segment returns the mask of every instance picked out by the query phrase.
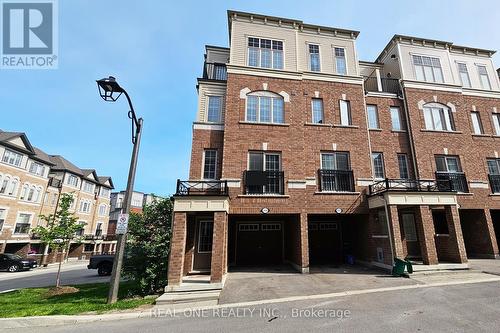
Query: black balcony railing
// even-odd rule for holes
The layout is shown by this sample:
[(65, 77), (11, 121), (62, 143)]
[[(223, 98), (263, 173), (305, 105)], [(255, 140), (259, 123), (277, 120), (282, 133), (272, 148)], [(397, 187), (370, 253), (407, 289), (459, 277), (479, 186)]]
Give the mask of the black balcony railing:
[(57, 188), (61, 188), (62, 186), (62, 181), (58, 179), (52, 177), (50, 178), (49, 179), (48, 186), (54, 187)]
[(245, 194), (284, 194), (284, 171), (253, 171), (246, 170), (244, 174)]
[(178, 180), (177, 183), (176, 195), (180, 196), (203, 195), (209, 195), (224, 196), (228, 195), (227, 181), (223, 180), (197, 181), (184, 181)]
[(388, 178), (375, 182), (369, 186), (369, 194), (374, 195), (389, 191), (416, 192), (454, 192), (453, 187), (450, 180), (427, 180), (399, 179), (389, 179)]
[(490, 187), (491, 187), (492, 193), (500, 193), (500, 175), (496, 174), (497, 175), (491, 174), (489, 174), (488, 177), (489, 177)]
[(226, 65), (222, 63), (204, 63), (203, 79), (211, 80), (226, 81), (227, 79), (227, 74)]
[(436, 180), (439, 191), (453, 191), (465, 193), (468, 193), (469, 191), (466, 177), (464, 173), (456, 173), (436, 172)]
[(329, 191), (338, 192), (354, 192), (354, 179), (352, 170), (336, 170), (318, 169), (319, 186), (320, 184), (319, 190), (323, 192), (331, 192)]
[(379, 86), (376, 77), (370, 77), (365, 79), (364, 86), (365, 84), (365, 90), (368, 92), (382, 92), (391, 93), (399, 95), (400, 93), (400, 88), (399, 81), (398, 79), (388, 78), (381, 78), (381, 90), (379, 90)]

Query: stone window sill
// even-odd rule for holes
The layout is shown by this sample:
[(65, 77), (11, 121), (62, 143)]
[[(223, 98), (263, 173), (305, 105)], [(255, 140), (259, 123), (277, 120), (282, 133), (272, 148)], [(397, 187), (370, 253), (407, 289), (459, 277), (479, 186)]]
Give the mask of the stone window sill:
[(380, 128), (369, 128), (369, 131), (380, 132), (383, 130)]
[(273, 123), (257, 122), (243, 121), (239, 121), (239, 124), (254, 125), (272, 126), (276, 126), (287, 127), (291, 125), (287, 123)]
[(249, 198), (288, 198), (291, 196), (287, 195), (283, 195), (275, 194), (277, 195), (271, 194), (241, 194), (243, 195), (239, 195), (236, 197)]
[(436, 130), (424, 129), (419, 130), (422, 132), (436, 133), (447, 134), (463, 134), (463, 132), (461, 131), (450, 131)]
[(333, 127), (333, 124), (327, 123), (313, 123), (307, 122), (303, 125), (306, 126), (310, 126), (327, 127)]
[(362, 193), (360, 192), (350, 192), (332, 191), (317, 191), (313, 194), (318, 195), (358, 195)]
[(407, 133), (407, 131), (405, 130), (391, 130), (392, 133)]
[(359, 128), (359, 126), (353, 125), (348, 125), (334, 124), (333, 126), (337, 128)]
[(472, 137), (483, 138), (493, 137), (491, 135), (485, 134), (472, 134)]

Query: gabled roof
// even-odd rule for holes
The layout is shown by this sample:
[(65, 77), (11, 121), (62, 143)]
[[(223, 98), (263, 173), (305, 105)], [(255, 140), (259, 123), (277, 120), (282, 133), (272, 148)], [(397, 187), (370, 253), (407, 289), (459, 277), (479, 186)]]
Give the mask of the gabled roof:
[[(21, 151), (28, 154), (35, 154), (35, 152), (25, 133), (19, 132), (9, 132), (1, 131), (0, 129), (0, 143), (3, 145), (13, 149)], [(17, 138), (19, 138), (23, 141), (24, 147), (12, 143), (12, 139), (13, 140)]]
[(31, 156), (31, 158), (39, 161), (51, 165), (49, 166), (54, 166), (54, 164), (51, 160), (48, 154), (38, 148), (33, 146), (34, 152), (35, 150), (35, 155), (33, 156)]
[(68, 171), (75, 174), (80, 176), (84, 176), (83, 171), (72, 163), (63, 157), (59, 155), (49, 155), (50, 159), (54, 164), (53, 170), (60, 171)]
[(100, 186), (101, 185), (107, 187), (111, 189), (114, 189), (114, 185), (112, 181), (111, 177), (107, 176), (99, 176), (98, 178)]
[(93, 169), (82, 169), (83, 176), (87, 179), (93, 181), (97, 183), (98, 181), (98, 177), (96, 171)]

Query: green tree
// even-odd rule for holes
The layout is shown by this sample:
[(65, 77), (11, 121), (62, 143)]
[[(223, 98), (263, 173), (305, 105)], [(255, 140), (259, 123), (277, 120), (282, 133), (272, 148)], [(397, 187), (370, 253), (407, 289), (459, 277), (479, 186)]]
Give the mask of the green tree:
[(124, 276), (137, 282), (142, 294), (148, 294), (157, 292), (166, 285), (167, 281), (168, 257), (170, 249), (171, 227), (171, 223), (173, 208), (173, 203), (170, 198), (164, 199), (157, 198), (149, 205), (144, 208), (142, 214), (138, 214), (132, 213), (129, 218), (128, 235), (124, 267)]
[(46, 226), (37, 226), (31, 232), (39, 237), (42, 242), (49, 246), (49, 248), (57, 254), (59, 254), (59, 264), (56, 279), (56, 288), (60, 287), (61, 266), (64, 256), (65, 251), (68, 250), (71, 241), (81, 241), (81, 237), (77, 235), (77, 232), (81, 230), (85, 225), (78, 223), (77, 217), (70, 213), (69, 211), (74, 199), (72, 195), (67, 193), (62, 193), (59, 200), (58, 209), (55, 214), (45, 215), (40, 215), (40, 218), (46, 222)]

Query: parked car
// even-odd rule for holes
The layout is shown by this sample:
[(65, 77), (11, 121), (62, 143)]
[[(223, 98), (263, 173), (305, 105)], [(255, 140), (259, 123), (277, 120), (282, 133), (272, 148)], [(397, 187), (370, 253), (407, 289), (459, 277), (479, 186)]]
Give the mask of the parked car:
[(106, 254), (101, 254), (99, 255), (92, 255), (90, 258), (89, 263), (87, 266), (88, 269), (97, 269), (98, 276), (102, 276), (111, 275), (113, 264), (114, 259), (114, 255)]
[(5, 253), (0, 255), (0, 270), (6, 270), (9, 272), (15, 272), (25, 270), (29, 270), (38, 266), (37, 261), (33, 259), (23, 258), (17, 254)]

